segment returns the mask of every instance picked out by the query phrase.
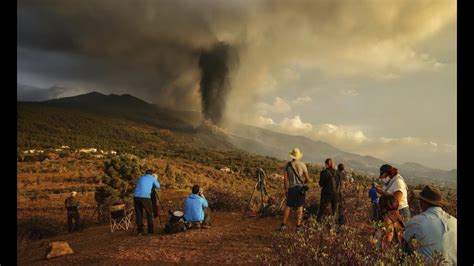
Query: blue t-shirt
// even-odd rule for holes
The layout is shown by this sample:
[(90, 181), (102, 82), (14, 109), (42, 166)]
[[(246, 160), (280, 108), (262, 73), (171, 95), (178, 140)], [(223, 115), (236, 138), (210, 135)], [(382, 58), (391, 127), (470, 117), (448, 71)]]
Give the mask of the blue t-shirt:
[(157, 180), (153, 175), (148, 174), (143, 176), (142, 176), (138, 179), (134, 193), (134, 197), (147, 198), (151, 198), (151, 194), (153, 186), (154, 186), (158, 189), (160, 188), (160, 184)]
[(379, 198), (377, 194), (376, 188), (374, 187), (372, 187), (369, 191), (369, 197), (371, 198), (371, 202), (378, 203)]
[(203, 208), (207, 208), (208, 207), (208, 203), (206, 199), (196, 194), (191, 194), (185, 199), (184, 208), (184, 219), (187, 221), (194, 222), (203, 221), (204, 219), (204, 212)]

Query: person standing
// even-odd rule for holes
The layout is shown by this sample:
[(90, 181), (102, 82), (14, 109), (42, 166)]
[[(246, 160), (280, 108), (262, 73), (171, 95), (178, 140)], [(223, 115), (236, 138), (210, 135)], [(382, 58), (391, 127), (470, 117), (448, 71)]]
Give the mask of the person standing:
[(403, 237), (410, 243), (412, 238), (416, 239), (419, 245), (417, 251), (422, 254), (425, 258), (431, 262), (433, 261), (433, 251), (440, 252), (448, 263), (453, 265), (457, 265), (457, 219), (443, 210), (441, 207), (447, 203), (443, 198), (440, 190), (433, 186), (427, 185), (421, 190), (415, 190), (414, 193), (419, 202), (422, 213), (415, 216), (407, 222)]
[[(72, 191), (70, 196), (65, 200), (65, 205), (67, 210), (67, 214), (68, 232), (78, 231), (80, 224), (80, 215), (78, 209), (80, 207), (80, 203), (78, 198), (75, 196), (77, 196), (77, 192), (76, 191)], [(73, 223), (73, 219), (74, 221), (74, 226)]]
[(334, 168), (333, 159), (329, 158), (325, 160), (325, 169), (320, 173), (320, 177), (319, 184), (321, 187), (320, 209), (319, 209), (317, 217), (317, 222), (321, 222), (326, 212), (327, 207), (331, 204), (332, 215), (337, 219), (339, 218), (340, 192), (341, 184), (341, 178), (338, 172)]
[(348, 173), (346, 172), (344, 164), (341, 163), (337, 165), (337, 170), (340, 176), (341, 182), (341, 188), (345, 188), (348, 181)]
[[(299, 160), (303, 157), (303, 153), (297, 148), (295, 148), (289, 153), (292, 160), (285, 164), (284, 171), (284, 192), (286, 195), (286, 206), (284, 210), (283, 217), (283, 221), (280, 227), (280, 231), (285, 230), (287, 226), (291, 208), (296, 208), (296, 229), (298, 232), (301, 228), (301, 226), (303, 215), (303, 207), (305, 203), (306, 185), (309, 180), (309, 176), (307, 168), (305, 164)], [(304, 181), (302, 180), (301, 176), (304, 176)]]
[(371, 200), (372, 212), (372, 219), (373, 221), (377, 221), (380, 220), (379, 209), (378, 202), (379, 204), (379, 199), (376, 188), (376, 182), (373, 182), (372, 184), (372, 188), (369, 190), (368, 194)]
[(385, 186), (382, 188), (376, 186), (377, 193), (384, 195), (390, 194), (394, 195), (399, 203), (399, 209), (400, 213), (406, 222), (410, 217), (410, 213), (407, 196), (408, 188), (402, 176), (398, 173), (398, 169), (388, 164), (385, 164), (380, 167), (380, 174), (379, 178), (384, 182)]
[(154, 185), (156, 189), (160, 189), (160, 184), (156, 178), (152, 175), (154, 171), (150, 170), (147, 170), (144, 176), (142, 176), (138, 179), (134, 193), (134, 204), (136, 216), (137, 231), (138, 235), (143, 235), (143, 212), (145, 211), (147, 219), (148, 234), (154, 234), (153, 215), (153, 211), (151, 197), (151, 192)]

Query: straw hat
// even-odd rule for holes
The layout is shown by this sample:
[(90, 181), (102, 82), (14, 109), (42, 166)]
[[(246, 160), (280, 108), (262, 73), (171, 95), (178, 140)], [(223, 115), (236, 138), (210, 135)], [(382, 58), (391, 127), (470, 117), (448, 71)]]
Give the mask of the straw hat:
[(441, 191), (437, 188), (433, 186), (429, 185), (427, 185), (422, 189), (424, 190), (413, 190), (414, 194), (416, 197), (429, 203), (436, 206), (442, 206), (446, 204), (447, 202), (443, 199)]
[(297, 160), (301, 159), (303, 157), (303, 153), (298, 149), (300, 148), (294, 148), (290, 153), (290, 157)]

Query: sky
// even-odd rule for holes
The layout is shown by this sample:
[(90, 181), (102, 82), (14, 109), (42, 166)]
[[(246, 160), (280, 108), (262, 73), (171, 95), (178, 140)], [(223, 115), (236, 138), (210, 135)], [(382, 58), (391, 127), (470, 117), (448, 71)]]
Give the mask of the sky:
[[(160, 106), (194, 111), (213, 110), (222, 118), (221, 126), (236, 123), (245, 123), (281, 132), (323, 141), (345, 151), (372, 156), (395, 163), (418, 162), (430, 167), (449, 170), (456, 167), (457, 140), (456, 15), (456, 1), (446, 0), (431, 1), (417, 0), (265, 1), (216, 1), (107, 0), (99, 1), (35, 1), (19, 0), (17, 12), (17, 83), (39, 88), (55, 88), (38, 91), (28, 86), (17, 89), (18, 98), (30, 100), (69, 96), (91, 91), (110, 93), (128, 93)], [(202, 57), (221, 45), (235, 52), (230, 60), (219, 60), (225, 70), (215, 83), (226, 89), (214, 93), (202, 93), (201, 85), (203, 80)]]

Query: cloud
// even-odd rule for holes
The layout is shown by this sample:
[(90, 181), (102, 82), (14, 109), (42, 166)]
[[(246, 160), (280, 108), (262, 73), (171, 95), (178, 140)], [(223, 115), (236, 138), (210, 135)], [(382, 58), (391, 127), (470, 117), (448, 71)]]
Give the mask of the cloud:
[(292, 118), (285, 118), (280, 121), (278, 125), (281, 129), (287, 132), (292, 133), (302, 133), (307, 132), (312, 130), (312, 124), (310, 123), (304, 123), (301, 119), (299, 115), (296, 116)]
[(359, 95), (359, 92), (357, 90), (353, 89), (348, 89), (344, 90), (342, 90), (339, 92), (343, 95), (348, 96), (355, 96)]
[(294, 104), (300, 104), (307, 103), (312, 101), (312, 98), (308, 96), (304, 96), (306, 97), (299, 97), (291, 102)]
[(326, 123), (321, 125), (315, 126), (313, 131), (311, 133), (312, 138), (326, 141), (333, 144), (340, 144), (342, 145), (347, 144), (352, 146), (360, 144), (368, 140), (368, 139), (362, 131), (348, 126), (339, 126), (331, 124)]
[(266, 103), (262, 102), (258, 103), (257, 106), (258, 113), (262, 114), (263, 115), (271, 113), (286, 113), (290, 111), (291, 111), (291, 106), (283, 99), (279, 97), (275, 97), (273, 103), (271, 104)]

